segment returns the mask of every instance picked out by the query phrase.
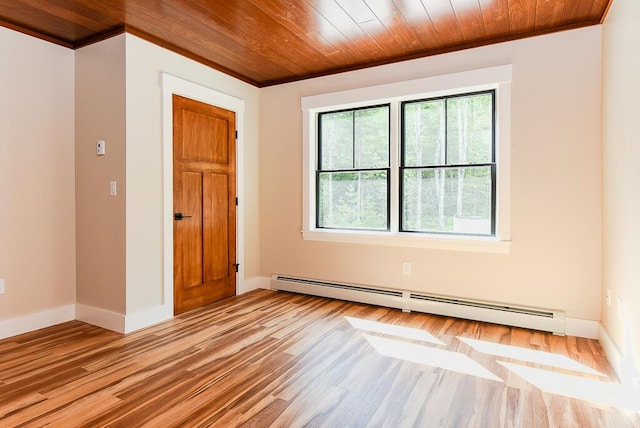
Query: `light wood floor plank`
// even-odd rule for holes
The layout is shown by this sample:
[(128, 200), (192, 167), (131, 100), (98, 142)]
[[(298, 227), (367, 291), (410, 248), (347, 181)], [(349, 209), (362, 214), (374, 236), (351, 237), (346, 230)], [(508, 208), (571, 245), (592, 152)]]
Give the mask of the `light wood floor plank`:
[[(167, 322), (124, 336), (75, 321), (0, 341), (0, 426), (123, 427), (393, 427), (640, 427), (638, 415), (614, 406), (568, 397), (537, 389), (534, 379), (525, 379), (501, 363), (541, 369), (550, 374), (577, 376), (603, 385), (612, 382), (612, 371), (597, 341), (422, 314), (300, 295), (259, 290), (183, 314)], [(481, 352), (459, 338), (465, 338), (563, 355), (603, 374), (593, 375)], [(346, 317), (417, 329), (433, 335), (441, 344), (355, 328)]]

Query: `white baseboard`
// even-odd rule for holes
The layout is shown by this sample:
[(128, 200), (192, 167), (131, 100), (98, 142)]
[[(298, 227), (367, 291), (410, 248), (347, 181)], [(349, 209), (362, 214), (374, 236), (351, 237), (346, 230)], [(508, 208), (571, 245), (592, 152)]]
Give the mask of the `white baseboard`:
[(598, 339), (599, 335), (599, 322), (594, 320), (581, 319), (573, 318), (565, 318), (565, 333), (566, 335), (592, 339)]
[(604, 326), (599, 322), (598, 339), (610, 364), (619, 380), (622, 381), (622, 364), (624, 357), (622, 353)]
[(172, 310), (167, 306), (158, 306), (146, 309), (127, 315), (125, 315), (103, 309), (81, 304), (76, 304), (76, 319), (93, 325), (120, 333), (125, 334), (160, 323), (173, 317)]
[[(602, 323), (599, 323), (599, 341), (605, 353), (607, 360), (612, 367), (620, 383), (627, 386), (630, 392), (635, 394), (640, 398), (640, 378), (638, 368), (634, 366), (635, 362), (632, 349), (628, 349), (623, 353), (613, 339)], [(637, 415), (640, 423), (640, 411)]]
[(110, 330), (120, 333), (125, 333), (126, 319), (125, 315), (100, 308), (98, 308), (78, 303), (76, 305), (75, 316), (77, 320)]
[(58, 307), (35, 313), (6, 319), (0, 320), (0, 339), (2, 339), (21, 334), (48, 327), (75, 319), (75, 305), (68, 305), (66, 306)]
[(141, 310), (126, 316), (124, 332), (125, 334), (151, 326), (173, 318), (173, 308), (168, 305), (163, 305)]
[(240, 282), (238, 289), (238, 294), (242, 294), (258, 289), (270, 289), (271, 277), (265, 277), (259, 276), (261, 277), (256, 277), (245, 280)]
[[(149, 308), (127, 315), (83, 304), (79, 303), (72, 305), (50, 309), (36, 313), (0, 320), (0, 339), (3, 339), (69, 321), (77, 320), (103, 328), (124, 334), (130, 333), (159, 323), (173, 318), (173, 309), (166, 305)], [(270, 289), (270, 277), (256, 277), (240, 282), (237, 293), (242, 294), (257, 289)]]
[[(142, 310), (126, 316), (122, 314), (78, 303), (79, 304), (55, 308), (32, 314), (0, 320), (0, 339), (3, 339), (76, 319), (97, 326), (124, 334), (154, 325), (173, 318), (172, 309), (167, 306), (159, 306)], [(604, 327), (597, 321), (572, 318), (566, 318), (566, 335), (586, 338), (599, 339), (602, 346), (612, 366), (618, 375), (620, 374), (622, 355)], [(239, 285), (238, 294), (243, 294), (256, 289), (270, 289), (271, 278), (261, 276), (242, 281)]]

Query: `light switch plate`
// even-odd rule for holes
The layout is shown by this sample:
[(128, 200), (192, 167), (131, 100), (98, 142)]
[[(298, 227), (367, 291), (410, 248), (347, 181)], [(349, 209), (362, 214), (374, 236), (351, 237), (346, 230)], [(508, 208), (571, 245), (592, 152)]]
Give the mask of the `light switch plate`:
[(105, 140), (98, 140), (96, 144), (96, 154), (99, 156), (105, 155), (106, 151), (106, 144)]
[(5, 292), (5, 280), (2, 278), (0, 278), (0, 294), (4, 294)]
[(117, 192), (117, 188), (116, 181), (110, 181), (110, 196), (116, 196)]

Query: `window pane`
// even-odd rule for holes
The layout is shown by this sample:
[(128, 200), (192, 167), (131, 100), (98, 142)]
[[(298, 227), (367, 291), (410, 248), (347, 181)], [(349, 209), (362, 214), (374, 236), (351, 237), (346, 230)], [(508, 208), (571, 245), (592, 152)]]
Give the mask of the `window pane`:
[(326, 113), (319, 115), (321, 133), (320, 137), (321, 149), (320, 147), (321, 159), (320, 169), (328, 170), (353, 168), (353, 111), (346, 112)]
[(492, 201), (491, 193), (492, 189), (491, 167), (467, 167), (461, 168), (413, 169), (403, 171), (403, 185), (402, 230), (407, 231), (486, 235), (491, 235)]
[(427, 101), (404, 104), (404, 134), (403, 157), (405, 166), (443, 165), (445, 161), (446, 116), (445, 103), (444, 99)]
[(387, 193), (388, 175), (387, 171), (368, 171), (366, 172), (343, 172), (319, 173), (318, 222), (318, 227), (360, 229), (388, 230), (387, 215)]
[(447, 149), (447, 164), (487, 163), (492, 161), (492, 140), (493, 116), (492, 93), (450, 98), (447, 103), (447, 138), (448, 142)]
[(359, 110), (355, 111), (355, 145), (355, 167), (360, 169), (369, 168), (385, 168), (389, 166), (389, 106), (385, 106), (375, 108)]

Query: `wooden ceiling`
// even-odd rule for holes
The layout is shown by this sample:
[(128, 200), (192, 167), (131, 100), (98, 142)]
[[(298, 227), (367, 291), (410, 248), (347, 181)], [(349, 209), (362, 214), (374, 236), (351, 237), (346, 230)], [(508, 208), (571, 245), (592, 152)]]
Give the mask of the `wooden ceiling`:
[(600, 24), (611, 0), (0, 0), (0, 25), (20, 31), (71, 48), (78, 48), (121, 32), (126, 31), (225, 72), (260, 87), (350, 70), (590, 25)]

